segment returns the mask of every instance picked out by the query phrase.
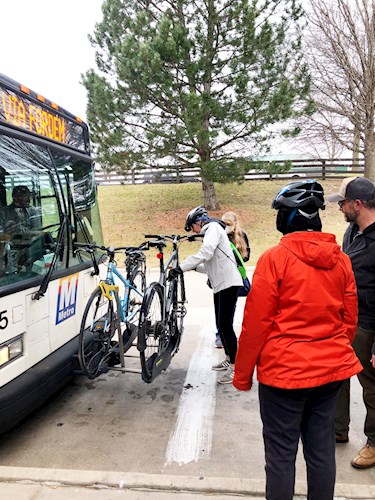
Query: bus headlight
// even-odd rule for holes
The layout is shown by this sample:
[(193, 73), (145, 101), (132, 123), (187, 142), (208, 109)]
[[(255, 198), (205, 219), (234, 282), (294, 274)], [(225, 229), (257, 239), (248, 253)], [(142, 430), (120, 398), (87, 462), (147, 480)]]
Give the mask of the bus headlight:
[(19, 357), (23, 354), (23, 343), (22, 336), (16, 337), (18, 338), (11, 339), (0, 345), (0, 367), (13, 360)]

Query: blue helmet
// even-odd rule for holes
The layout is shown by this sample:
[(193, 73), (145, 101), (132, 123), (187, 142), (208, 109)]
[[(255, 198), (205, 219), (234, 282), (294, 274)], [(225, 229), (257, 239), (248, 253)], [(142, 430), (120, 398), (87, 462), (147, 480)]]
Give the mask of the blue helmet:
[(308, 205), (320, 209), (324, 209), (325, 207), (323, 186), (315, 180), (308, 179), (303, 181), (298, 181), (292, 182), (283, 187), (278, 193), (272, 203), (272, 208), (276, 209), (285, 208), (300, 208)]

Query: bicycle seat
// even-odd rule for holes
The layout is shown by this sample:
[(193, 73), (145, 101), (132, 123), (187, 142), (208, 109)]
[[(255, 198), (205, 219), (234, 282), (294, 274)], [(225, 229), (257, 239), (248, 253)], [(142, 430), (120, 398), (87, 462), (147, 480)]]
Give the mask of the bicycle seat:
[(125, 254), (128, 256), (129, 255), (134, 255), (140, 256), (140, 257), (144, 255), (142, 251), (137, 247), (129, 247), (125, 250)]
[(149, 246), (152, 247), (162, 248), (167, 246), (167, 245), (164, 241), (160, 241), (161, 240), (157, 241), (151, 241), (149, 242)]

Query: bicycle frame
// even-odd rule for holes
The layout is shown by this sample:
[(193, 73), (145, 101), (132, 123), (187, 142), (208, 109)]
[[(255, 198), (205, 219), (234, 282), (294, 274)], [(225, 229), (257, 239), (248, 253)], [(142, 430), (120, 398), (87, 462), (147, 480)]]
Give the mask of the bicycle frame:
[[(167, 275), (168, 269), (178, 267), (179, 263), (178, 245), (180, 241), (188, 237), (181, 237), (177, 235), (173, 235), (167, 239), (172, 239), (172, 251), (165, 263), (164, 258), (164, 253), (163, 249), (166, 244), (162, 241), (158, 241), (154, 244), (150, 243), (150, 246), (156, 246), (159, 251), (159, 265), (160, 273), (158, 281), (162, 288), (163, 292), (163, 316), (162, 318), (164, 322), (168, 319), (167, 316), (171, 309), (173, 298), (173, 292), (175, 281), (167, 282)], [(184, 303), (186, 301), (185, 290), (183, 286), (184, 295), (182, 299)], [(181, 278), (183, 281), (183, 274)]]
[[(135, 287), (131, 283), (129, 277), (124, 278), (124, 276), (118, 270), (114, 261), (110, 260), (108, 264), (106, 277), (105, 282), (106, 284), (116, 285), (114, 277), (115, 275), (124, 287), (124, 292), (119, 294), (119, 298), (120, 306), (119, 308), (121, 320), (122, 322), (131, 321), (136, 315), (140, 310), (141, 304), (128, 316), (126, 316), (126, 312), (128, 304), (130, 294), (130, 290), (134, 290), (141, 299), (143, 298), (143, 294)], [(113, 290), (109, 293), (113, 294)]]

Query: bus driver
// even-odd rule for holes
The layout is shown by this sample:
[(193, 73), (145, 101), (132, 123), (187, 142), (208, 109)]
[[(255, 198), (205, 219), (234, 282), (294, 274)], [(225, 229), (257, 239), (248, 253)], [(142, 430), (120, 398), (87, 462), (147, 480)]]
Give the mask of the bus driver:
[(35, 207), (30, 206), (30, 202), (32, 194), (28, 187), (24, 185), (17, 185), (12, 192), (12, 202), (9, 206), (3, 207), (0, 213), (0, 230), (5, 233), (4, 246), (2, 253), (2, 258), (0, 264), (0, 275), (6, 273), (18, 273), (24, 271), (32, 266), (33, 254), (30, 247), (32, 241), (29, 233), (38, 230), (40, 226), (40, 215), (39, 210)]
[(3, 208), (1, 215), (1, 224), (3, 232), (21, 233), (37, 229), (38, 224), (37, 223), (39, 216), (38, 210), (34, 207), (30, 207), (30, 202), (32, 193), (27, 186), (20, 185), (15, 187), (12, 192), (12, 203), (8, 206)]

